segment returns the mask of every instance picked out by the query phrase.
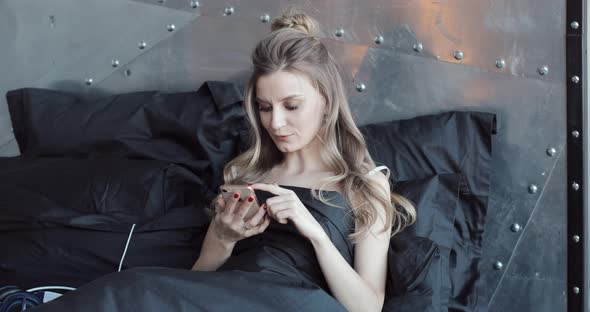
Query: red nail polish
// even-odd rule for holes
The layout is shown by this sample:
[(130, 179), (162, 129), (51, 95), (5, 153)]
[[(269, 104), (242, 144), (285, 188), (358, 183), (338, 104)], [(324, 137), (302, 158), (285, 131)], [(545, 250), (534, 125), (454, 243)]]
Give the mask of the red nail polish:
[(234, 193), (233, 197), (237, 199), (237, 197), (238, 199), (240, 195), (238, 194), (240, 193)]
[(252, 183), (248, 182), (247, 185), (249, 186), (251, 186), (255, 183)]
[(266, 212), (267, 208), (266, 204), (263, 204), (263, 208)]
[(248, 198), (248, 202), (253, 202), (254, 201), (254, 197), (253, 196), (249, 196)]

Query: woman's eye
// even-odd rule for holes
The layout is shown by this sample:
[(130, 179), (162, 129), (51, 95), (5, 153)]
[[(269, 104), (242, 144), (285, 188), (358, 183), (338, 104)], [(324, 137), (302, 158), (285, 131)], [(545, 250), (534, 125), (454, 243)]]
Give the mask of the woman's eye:
[(271, 110), (272, 109), (268, 108), (259, 107), (259, 111), (263, 112), (267, 112)]
[(297, 106), (288, 106), (286, 107), (288, 110), (292, 110), (290, 111), (297, 109)]

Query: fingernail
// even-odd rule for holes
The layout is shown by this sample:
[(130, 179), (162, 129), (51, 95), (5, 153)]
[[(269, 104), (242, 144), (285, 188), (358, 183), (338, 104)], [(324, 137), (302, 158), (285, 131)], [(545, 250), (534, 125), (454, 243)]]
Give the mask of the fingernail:
[(237, 199), (237, 197), (238, 199), (240, 195), (238, 194), (240, 193), (234, 193), (233, 197)]
[(266, 203), (262, 205), (264, 210), (268, 210), (267, 209)]
[(248, 182), (248, 184), (247, 182), (248, 186), (250, 186), (254, 184), (255, 183), (252, 183)]
[(249, 196), (248, 198), (248, 202), (253, 202), (254, 201), (254, 197), (253, 196)]

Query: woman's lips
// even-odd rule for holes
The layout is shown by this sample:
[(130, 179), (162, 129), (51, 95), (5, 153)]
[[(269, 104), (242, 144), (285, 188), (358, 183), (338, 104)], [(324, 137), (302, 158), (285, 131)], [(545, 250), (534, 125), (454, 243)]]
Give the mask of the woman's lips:
[(289, 136), (291, 135), (286, 135), (284, 136), (276, 136), (277, 140), (282, 141), (287, 141)]

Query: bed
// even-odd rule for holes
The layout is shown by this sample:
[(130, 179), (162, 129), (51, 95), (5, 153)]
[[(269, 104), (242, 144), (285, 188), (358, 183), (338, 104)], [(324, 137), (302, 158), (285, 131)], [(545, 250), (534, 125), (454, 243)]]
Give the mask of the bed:
[[(15, 136), (21, 153), (18, 157), (0, 158), (0, 247), (0, 286), (13, 286), (26, 290), (47, 285), (56, 285), (77, 288), (108, 274), (145, 267), (189, 270), (197, 257), (209, 220), (203, 209), (215, 195), (222, 180), (223, 165), (247, 147), (248, 127), (243, 109), (240, 88), (231, 82), (207, 81), (196, 91), (180, 93), (146, 91), (91, 98), (63, 91), (34, 88), (11, 90), (6, 95)], [(478, 297), (480, 256), (489, 195), (492, 152), (492, 137), (497, 131), (495, 114), (475, 111), (449, 111), (407, 119), (361, 125), (362, 130), (375, 163), (390, 167), (393, 190), (411, 200), (417, 207), (417, 222), (392, 239), (388, 255), (387, 292), (383, 311), (475, 311), (484, 308)], [(148, 296), (174, 298), (175, 292), (164, 287)], [(11, 299), (0, 291), (0, 302)], [(43, 290), (38, 290), (34, 295), (43, 297)], [(161, 282), (171, 277), (162, 273)]]

